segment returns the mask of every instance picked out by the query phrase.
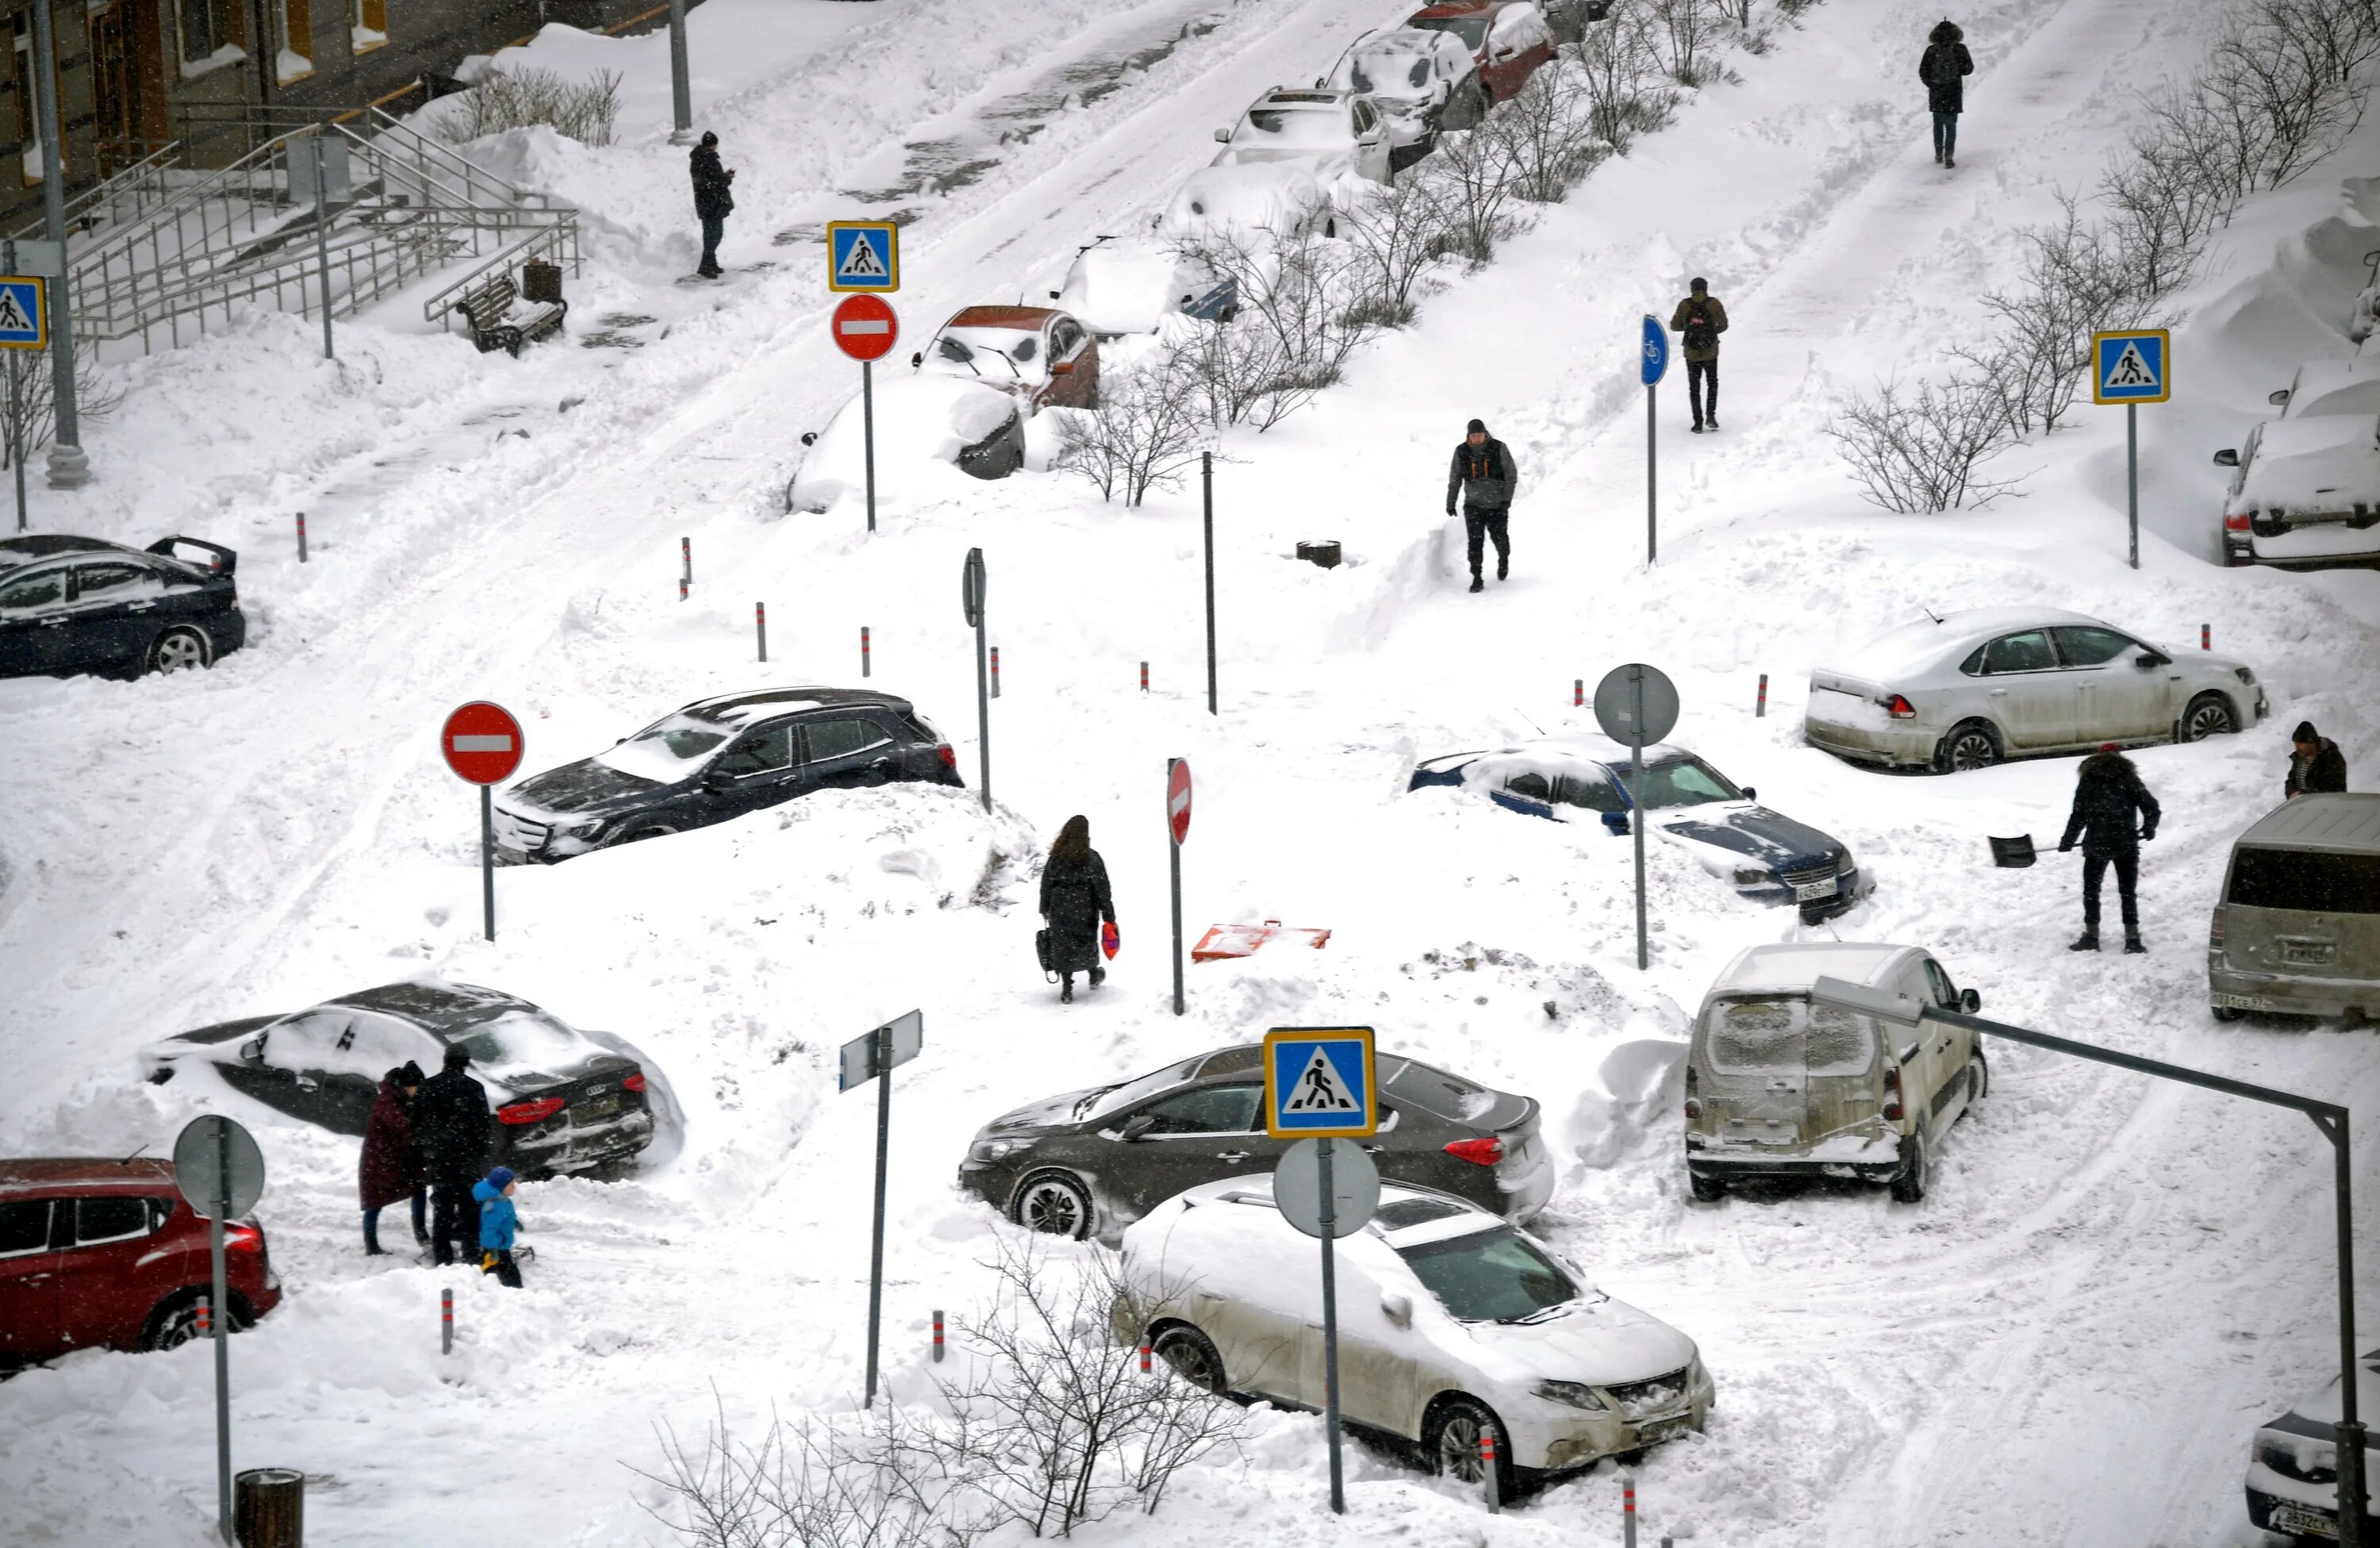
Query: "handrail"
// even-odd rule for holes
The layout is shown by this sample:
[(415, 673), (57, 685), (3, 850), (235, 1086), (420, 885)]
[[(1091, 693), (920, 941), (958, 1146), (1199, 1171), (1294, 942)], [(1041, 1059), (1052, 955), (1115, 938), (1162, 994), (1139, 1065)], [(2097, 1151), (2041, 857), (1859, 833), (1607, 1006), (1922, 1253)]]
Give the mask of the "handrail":
[[(134, 165), (124, 168), (65, 201), (66, 223), (71, 227), (79, 213), (100, 202), (113, 200), (138, 180), (165, 168), (182, 148), (179, 140), (169, 140)], [(46, 235), (46, 215), (37, 215), (7, 234), (10, 240), (34, 239)]]

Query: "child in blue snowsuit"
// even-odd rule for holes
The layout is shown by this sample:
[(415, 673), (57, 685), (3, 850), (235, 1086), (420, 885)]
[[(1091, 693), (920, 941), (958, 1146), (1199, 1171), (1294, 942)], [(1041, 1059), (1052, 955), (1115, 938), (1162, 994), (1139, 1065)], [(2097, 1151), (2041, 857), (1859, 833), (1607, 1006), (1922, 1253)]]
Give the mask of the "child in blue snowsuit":
[(504, 1286), (516, 1288), (523, 1287), (521, 1275), (514, 1259), (513, 1250), (517, 1226), (516, 1210), (512, 1198), (516, 1186), (516, 1176), (508, 1167), (494, 1167), (485, 1179), (474, 1185), (473, 1197), (480, 1206), (480, 1239), (483, 1273), (493, 1273)]

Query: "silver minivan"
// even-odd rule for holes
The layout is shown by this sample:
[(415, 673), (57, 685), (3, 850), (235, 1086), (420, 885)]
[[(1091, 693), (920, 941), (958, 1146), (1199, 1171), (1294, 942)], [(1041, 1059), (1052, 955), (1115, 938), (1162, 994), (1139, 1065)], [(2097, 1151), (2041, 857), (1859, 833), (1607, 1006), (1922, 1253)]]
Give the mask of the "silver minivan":
[(2380, 1014), (2380, 793), (2313, 793), (2292, 798), (2251, 826), (2233, 845), (2220, 902), (2212, 910), (2208, 944), (2209, 1002), (2217, 1019), (2232, 1020), (2253, 1011), (2336, 1018), (2360, 1012), (2367, 1019)]
[(1811, 1004), (1808, 991), (1821, 975), (1973, 1014), (1982, 1003), (1975, 990), (1959, 990), (1937, 960), (1921, 948), (1876, 944), (1815, 942), (1753, 945), (1731, 961), (1710, 988), (1694, 1023), (1685, 1072), (1685, 1152), (1693, 1196), (1706, 1201), (1721, 1198), (1730, 1181), (1756, 1176), (1821, 1176), (1889, 1182), (1894, 1199), (1913, 1203), (1928, 1190), (1933, 1152), (1949, 1127), (1986, 1091), (1989, 1070), (1971, 1031), (1931, 1023), (1915, 1030), (1879, 1025), (1875, 1018)]

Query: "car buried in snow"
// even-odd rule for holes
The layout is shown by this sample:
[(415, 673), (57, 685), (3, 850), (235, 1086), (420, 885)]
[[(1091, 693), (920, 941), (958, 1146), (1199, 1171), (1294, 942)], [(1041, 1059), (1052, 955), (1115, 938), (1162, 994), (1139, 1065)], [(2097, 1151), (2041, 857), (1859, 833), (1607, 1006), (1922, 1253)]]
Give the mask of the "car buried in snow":
[(1097, 342), (1080, 321), (1063, 311), (1036, 307), (987, 305), (964, 308), (947, 321), (924, 348), (913, 354), (911, 366), (922, 375), (977, 381), (1016, 396), (1031, 414), (1051, 406), (1096, 409), (1099, 402), (1099, 354)]
[[(138, 550), (98, 539), (37, 533), (0, 540), (0, 676), (102, 673), (131, 676), (207, 666), (245, 643), (247, 621), (237, 603), (235, 551), (200, 540), (172, 536)], [(187, 560), (176, 551), (186, 546), (204, 557)]]
[[(1850, 910), (1871, 886), (1843, 842), (1758, 804), (1755, 788), (1738, 786), (1703, 760), (1681, 749), (1659, 743), (1644, 750), (1647, 832), (1687, 849), (1708, 872), (1729, 883), (1739, 896), (1758, 903), (1798, 907), (1804, 920), (1814, 922)], [(1614, 835), (1625, 835), (1638, 803), (1630, 787), (1630, 749), (1613, 739), (1589, 734), (1524, 743), (1497, 750), (1449, 754), (1422, 761), (1409, 778), (1409, 790), (1446, 785), (1482, 796), (1512, 811), (1558, 821), (1597, 820)]]
[(1456, 36), (1473, 55), (1486, 104), (1503, 102), (1519, 91), (1536, 69), (1553, 60), (1555, 35), (1535, 6), (1524, 0), (1451, 0), (1445, 4), (1428, 6), (1412, 14), (1401, 24), (1404, 28), (1440, 30)]
[(2207, 947), (2208, 999), (2215, 1018), (2230, 1022), (2253, 1012), (2333, 1018), (2380, 1017), (2380, 793), (2313, 792), (2289, 798), (2246, 829), (2232, 844), (2219, 901), (2211, 913)]
[(2257, 724), (2269, 713), (2265, 692), (2247, 664), (2208, 651), (2160, 649), (2094, 617), (2029, 605), (1956, 611), (1902, 626), (1812, 674), (1803, 727), (1806, 743), (1856, 763), (1949, 773), (1984, 768), (2015, 757), (2093, 750), (2101, 746), (2195, 741)]
[[(959, 1169), (959, 1185), (1028, 1228), (1062, 1236), (1108, 1238), (1181, 1189), (1220, 1177), (1263, 1174), (1278, 1163), (1289, 1141), (1269, 1138), (1260, 1112), (1263, 1086), (1260, 1045), (1245, 1044), (1194, 1055), (1135, 1079), (1050, 1097), (995, 1118), (978, 1131)], [(1534, 1099), (1498, 1091), (1385, 1051), (1377, 1056), (1382, 1100), (1381, 1128), (1366, 1145), (1383, 1176), (1439, 1188), (1517, 1221), (1533, 1217), (1549, 1199), (1555, 1179)]]
[(1366, 33), (1349, 47), (1331, 72), (1316, 84), (1369, 96), (1388, 126), (1391, 171), (1401, 170), (1430, 152), (1440, 131), (1475, 128), (1487, 107), (1471, 52), (1454, 35), (1441, 30), (1393, 28)]
[[(2273, 398), (2286, 406), (2282, 417), (2258, 424), (2240, 446), (2216, 451), (2215, 464), (2233, 469), (2223, 505), (2221, 539), (2225, 564), (2233, 567), (2258, 565), (2302, 570), (2380, 564), (2380, 417), (2369, 405), (2380, 382), (2380, 361), (2331, 362), (2311, 385), (2302, 380), (2315, 366), (2301, 369), (2299, 385)], [(2316, 398), (2313, 386), (2329, 388)]]
[[(2337, 1427), (2343, 1417), (2340, 1380), (2336, 1374), (2255, 1432), (2244, 1481), (2246, 1510), (2252, 1527), (2281, 1536), (2300, 1547), (2339, 1542)], [(2358, 1415), (2371, 1414), (2380, 1404), (2380, 1349), (2374, 1349), (2356, 1361)], [(2380, 1542), (2380, 1496), (2368, 1500), (2361, 1539), (2367, 1543)], [(2365, 1478), (2380, 1477), (2380, 1436), (2366, 1432)]]
[(471, 1055), (468, 1072), (485, 1088), (495, 1122), (487, 1163), (538, 1175), (581, 1171), (633, 1158), (655, 1140), (654, 1072), (618, 1037), (574, 1029), (540, 1007), (505, 993), (462, 983), (414, 980), (358, 991), (294, 1013), (247, 1018), (203, 1027), (150, 1045), (140, 1056), (145, 1078), (164, 1084), (185, 1065), (206, 1064), (234, 1091), (280, 1113), (344, 1135), (364, 1134), (379, 1083), (387, 1071), (411, 1064), (434, 1076), (450, 1048), (461, 1047)]
[[(1704, 1428), (1716, 1394), (1694, 1339), (1593, 1287), (1584, 1272), (1528, 1233), (1461, 1198), (1386, 1180), (1368, 1223), (1335, 1245), (1340, 1413), (1347, 1423), (1418, 1453), (1428, 1469), (1474, 1486), (1483, 1481), (1482, 1439), (1493, 1432), (1500, 1493), (1506, 1498), (1535, 1477), (1576, 1469)], [(1205, 1183), (1163, 1203), (1124, 1232), (1111, 1334), (1149, 1347), (1187, 1381), (1219, 1394), (1318, 1411), (1326, 1403), (1321, 1298), (1312, 1239), (1295, 1230), (1274, 1202), (1270, 1174)]]
[(1351, 178), (1383, 185), (1390, 180), (1390, 138), (1387, 120), (1369, 96), (1358, 91), (1327, 87), (1305, 90), (1276, 87), (1257, 99), (1234, 126), (1216, 129), (1215, 137), (1225, 145), (1210, 165), (1210, 168), (1288, 165), (1304, 167), (1328, 190)]
[(870, 690), (794, 686), (724, 695), (692, 702), (599, 753), (518, 782), (493, 798), (498, 858), (508, 863), (552, 863), (579, 854), (708, 826), (828, 788), (865, 788), (901, 781), (961, 786), (953, 750), (905, 699)]
[(1080, 248), (1060, 289), (1050, 292), (1050, 299), (1104, 340), (1158, 331), (1165, 315), (1178, 313), (1197, 320), (1229, 323), (1237, 314), (1237, 282), (1219, 277), (1196, 257), (1155, 236), (1119, 237), (1103, 235)]
[[(938, 375), (917, 375), (882, 380), (873, 387), (873, 455), (880, 495), (889, 484), (940, 462), (971, 477), (987, 481), (1003, 479), (1023, 466), (1026, 456), (1025, 400), (987, 382)], [(825, 512), (840, 500), (862, 498), (867, 481), (868, 410), (862, 395), (854, 395), (823, 432), (804, 433), (801, 439), (808, 451), (786, 488), (786, 511)]]

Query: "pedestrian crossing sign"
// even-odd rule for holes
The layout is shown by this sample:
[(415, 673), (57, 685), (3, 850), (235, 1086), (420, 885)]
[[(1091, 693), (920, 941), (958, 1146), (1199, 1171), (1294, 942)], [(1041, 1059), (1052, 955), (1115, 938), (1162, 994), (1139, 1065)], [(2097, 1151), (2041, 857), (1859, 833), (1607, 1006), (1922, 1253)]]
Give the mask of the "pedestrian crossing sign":
[(0, 276), (0, 347), (40, 350), (48, 347), (44, 284), (40, 276)]
[(1272, 1029), (1264, 1042), (1265, 1110), (1267, 1133), (1276, 1139), (1360, 1137), (1373, 1135), (1379, 1122), (1372, 1028)]
[(829, 289), (840, 292), (892, 292), (899, 289), (898, 226), (891, 222), (832, 222), (827, 227), (830, 266)]
[(2094, 403), (2116, 404), (2168, 401), (2170, 396), (2169, 367), (2169, 331), (2162, 329), (2100, 332), (2093, 335)]

